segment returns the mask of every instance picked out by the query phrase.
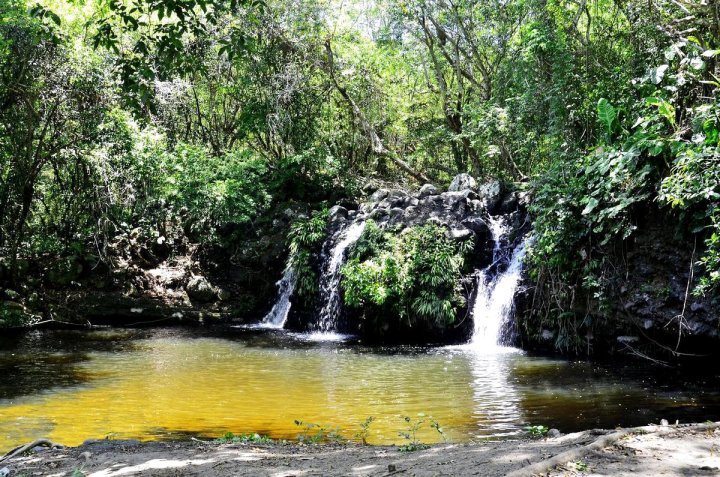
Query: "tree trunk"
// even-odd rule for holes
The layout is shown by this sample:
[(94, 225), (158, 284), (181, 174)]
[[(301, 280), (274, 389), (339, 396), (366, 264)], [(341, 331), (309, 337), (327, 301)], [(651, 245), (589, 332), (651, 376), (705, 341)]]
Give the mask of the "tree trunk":
[(335, 87), (347, 104), (354, 119), (363, 131), (370, 142), (372, 151), (379, 156), (389, 158), (402, 170), (419, 181), (425, 183), (432, 182), (425, 174), (414, 169), (394, 152), (386, 148), (384, 144), (374, 128), (367, 119), (362, 111), (343, 86), (340, 85), (335, 74), (334, 57), (329, 38), (325, 43), (327, 55), (327, 69)]

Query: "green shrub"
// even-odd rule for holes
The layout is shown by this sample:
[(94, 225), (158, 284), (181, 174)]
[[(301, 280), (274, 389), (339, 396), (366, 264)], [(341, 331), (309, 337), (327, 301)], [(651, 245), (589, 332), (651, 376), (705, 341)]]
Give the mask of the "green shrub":
[(442, 329), (455, 321), (457, 309), (465, 304), (459, 286), (465, 256), (472, 246), (471, 241), (458, 245), (448, 237), (445, 228), (430, 224), (406, 229), (401, 232), (380, 230), (375, 223), (369, 221), (362, 235), (351, 252), (349, 260), (342, 269), (342, 286), (345, 304), (349, 307), (361, 311), (364, 318), (372, 320), (393, 320), (403, 322), (409, 326), (421, 324)]
[(650, 69), (645, 76), (634, 81), (636, 97), (620, 108), (602, 97), (597, 105), (597, 118), (606, 135), (594, 151), (573, 161), (560, 157), (536, 182), (535, 200), (530, 209), (537, 239), (529, 254), (530, 275), (538, 284), (539, 299), (532, 311), (537, 331), (545, 324), (558, 331), (555, 347), (577, 351), (582, 343), (582, 329), (590, 327), (597, 318), (607, 318), (608, 300), (617, 272), (614, 247), (630, 237), (640, 214), (651, 207), (670, 205), (678, 212), (680, 230), (688, 230), (704, 241), (705, 251), (698, 263), (704, 268), (696, 292), (701, 293), (720, 282), (720, 166), (718, 150), (719, 111), (717, 98), (702, 95), (703, 84), (710, 84), (716, 91), (720, 86), (718, 81), (707, 81), (703, 58), (716, 55), (714, 50), (700, 55), (698, 46), (683, 42), (673, 45), (665, 54), (666, 63)]
[(270, 206), (271, 197), (267, 189), (267, 167), (265, 162), (250, 151), (244, 150), (231, 151), (219, 157), (211, 155), (207, 150), (201, 147), (182, 144), (165, 157), (167, 174), (165, 178), (164, 195), (167, 201), (178, 211), (183, 208), (186, 212), (186, 222), (191, 233), (201, 239), (207, 241), (218, 239), (220, 229), (230, 226), (247, 225)]
[(301, 218), (294, 221), (291, 226), (289, 236), (290, 247), (289, 265), (295, 272), (296, 280), (295, 295), (309, 303), (313, 302), (317, 294), (319, 283), (319, 277), (313, 262), (313, 257), (318, 253), (327, 233), (328, 210), (324, 209), (320, 211), (314, 211), (309, 218)]

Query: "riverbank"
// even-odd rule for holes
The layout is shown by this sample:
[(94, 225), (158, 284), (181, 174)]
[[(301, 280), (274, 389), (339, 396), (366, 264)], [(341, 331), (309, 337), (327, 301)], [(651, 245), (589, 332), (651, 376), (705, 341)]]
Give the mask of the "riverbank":
[(400, 452), (397, 447), (342, 445), (301, 445), (293, 443), (255, 444), (220, 444), (200, 441), (180, 442), (93, 441), (74, 448), (46, 450), (14, 458), (1, 464), (9, 469), (12, 475), (35, 475), (109, 477), (138, 475), (157, 476), (288, 476), (331, 475), (375, 476), (448, 476), (471, 475), (518, 477), (536, 475), (564, 476), (573, 475), (653, 476), (660, 475), (720, 475), (720, 423), (673, 426), (649, 426), (629, 429), (591, 430), (552, 438), (491, 441), (459, 445), (443, 444), (412, 452)]

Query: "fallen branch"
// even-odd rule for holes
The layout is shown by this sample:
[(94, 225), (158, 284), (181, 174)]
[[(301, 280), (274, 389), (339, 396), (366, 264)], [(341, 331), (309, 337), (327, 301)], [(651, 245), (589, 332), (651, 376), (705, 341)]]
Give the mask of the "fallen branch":
[(432, 181), (423, 173), (412, 168), (407, 162), (400, 158), (397, 154), (386, 147), (374, 128), (344, 86), (341, 86), (336, 76), (335, 68), (334, 55), (331, 46), (330, 39), (326, 39), (325, 46), (327, 56), (326, 65), (330, 77), (335, 88), (343, 98), (347, 104), (353, 118), (360, 127), (370, 142), (371, 150), (379, 156), (389, 158), (402, 170), (414, 178), (422, 183), (431, 183)]
[(48, 447), (51, 449), (63, 449), (66, 447), (64, 445), (56, 443), (47, 439), (38, 439), (32, 442), (18, 447), (12, 450), (0, 459), (0, 463), (1, 463), (26, 452), (29, 450), (39, 446), (43, 446)]
[(594, 452), (598, 452), (605, 448), (610, 446), (624, 437), (636, 433), (653, 433), (663, 431), (667, 431), (680, 428), (690, 428), (698, 430), (707, 430), (720, 428), (720, 422), (703, 424), (691, 425), (657, 426), (647, 426), (625, 429), (605, 435), (585, 446), (567, 451), (550, 458), (508, 473), (505, 477), (530, 477), (536, 475), (544, 475), (554, 468), (571, 462), (580, 460), (586, 455)]

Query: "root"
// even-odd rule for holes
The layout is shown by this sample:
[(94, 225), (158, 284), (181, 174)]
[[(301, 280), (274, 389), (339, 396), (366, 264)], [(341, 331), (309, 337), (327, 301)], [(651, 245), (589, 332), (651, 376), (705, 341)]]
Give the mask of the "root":
[(0, 459), (0, 463), (4, 462), (24, 453), (33, 448), (40, 446), (45, 446), (51, 449), (64, 449), (65, 446), (51, 441), (47, 439), (38, 439), (30, 443), (23, 445), (12, 450), (2, 457)]
[(582, 447), (564, 452), (550, 458), (508, 473), (505, 477), (529, 477), (537, 475), (544, 475), (557, 466), (563, 465), (569, 462), (580, 460), (587, 455), (601, 450), (612, 445), (624, 437), (636, 433), (664, 433), (681, 428), (690, 428), (698, 430), (707, 430), (720, 428), (720, 422), (704, 424), (692, 425), (656, 426), (649, 426), (626, 429), (604, 435), (591, 443)]

